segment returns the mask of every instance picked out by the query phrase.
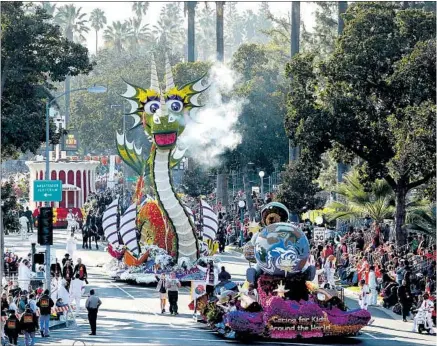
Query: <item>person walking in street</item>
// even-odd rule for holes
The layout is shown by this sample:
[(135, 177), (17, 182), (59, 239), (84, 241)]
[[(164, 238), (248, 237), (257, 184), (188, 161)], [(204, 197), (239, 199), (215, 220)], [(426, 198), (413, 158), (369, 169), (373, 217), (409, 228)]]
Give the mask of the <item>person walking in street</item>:
[(169, 304), (170, 306), (169, 308), (171, 315), (178, 315), (178, 291), (181, 286), (181, 285), (180, 281), (176, 278), (176, 275), (173, 271), (170, 275), (170, 279), (166, 283), (166, 287), (168, 295)]
[(369, 287), (366, 283), (365, 279), (361, 279), (359, 286), (360, 286), (359, 305), (361, 309), (367, 310), (368, 306), (369, 295), (370, 291), (369, 292)]
[(166, 279), (165, 275), (166, 274), (162, 273), (157, 285), (157, 288), (156, 288), (159, 293), (160, 297), (160, 305), (162, 315), (164, 312), (165, 314), (165, 307), (167, 298)]
[(74, 270), (71, 264), (70, 260), (67, 260), (64, 267), (62, 272), (63, 274), (63, 278), (66, 280), (67, 284), (66, 288), (69, 289), (70, 284), (73, 277), (74, 277), (73, 274)]
[(90, 290), (90, 295), (86, 302), (85, 306), (88, 312), (88, 318), (91, 330), (91, 333), (88, 335), (96, 335), (96, 330), (97, 318), (98, 310), (100, 306), (102, 303), (100, 299), (95, 294), (94, 288)]
[(86, 267), (82, 262), (81, 258), (78, 258), (77, 260), (77, 264), (74, 269), (73, 275), (78, 274), (79, 274), (79, 279), (82, 280), (84, 280), (88, 285), (87, 276), (87, 272)]
[(26, 207), (26, 212), (25, 210), (24, 214), (28, 220), (28, 233), (33, 233), (33, 217), (32, 213), (29, 209), (29, 207)]
[(407, 323), (407, 317), (409, 314), (412, 304), (412, 296), (410, 290), (410, 289), (407, 285), (407, 284), (406, 280), (403, 280), (401, 285), (398, 289), (397, 293), (399, 301), (400, 305), (401, 303), (402, 311), (403, 321)]
[(80, 304), (81, 298), (85, 288), (85, 284), (83, 280), (80, 280), (80, 278), (78, 272), (75, 276), (75, 277), (72, 281), (71, 280), (69, 294), (70, 292), (70, 303), (76, 302), (75, 303), (76, 308), (75, 310), (77, 314), (80, 310)]
[(370, 266), (369, 271), (369, 282), (370, 296), (370, 300), (369, 305), (372, 306), (376, 306), (377, 304), (378, 291), (377, 290), (377, 284), (376, 279), (375, 268), (374, 266)]
[(221, 282), (223, 282), (231, 280), (231, 275), (226, 271), (224, 266), (222, 266), (221, 269), (221, 271), (218, 276), (218, 280)]
[(18, 345), (18, 337), (20, 333), (20, 328), (19, 321), (16, 316), (15, 312), (17, 311), (13, 310), (9, 310), (9, 316), (5, 323), (4, 330), (9, 340), (9, 343), (13, 345)]
[(25, 346), (34, 346), (35, 344), (35, 333), (38, 328), (38, 318), (35, 312), (34, 313), (29, 305), (26, 308), (25, 313), (21, 316), (20, 323), (20, 330), (23, 331), (24, 335)]
[(42, 337), (49, 337), (49, 325), (51, 310), (54, 305), (54, 301), (49, 297), (49, 290), (46, 289), (43, 294), (40, 298), (37, 304), (40, 310), (40, 332)]
[(66, 251), (72, 259), (74, 258), (74, 254), (77, 249), (77, 244), (73, 231), (68, 238), (66, 242)]

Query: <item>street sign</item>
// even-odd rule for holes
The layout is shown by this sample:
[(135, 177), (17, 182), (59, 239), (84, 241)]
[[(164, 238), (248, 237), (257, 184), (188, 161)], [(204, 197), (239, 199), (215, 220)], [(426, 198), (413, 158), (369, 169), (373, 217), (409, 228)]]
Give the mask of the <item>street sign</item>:
[(127, 177), (126, 180), (128, 182), (133, 182), (137, 180), (137, 178), (135, 177)]
[(323, 243), (325, 240), (325, 228), (323, 227), (314, 227), (313, 231), (314, 237), (314, 241), (317, 243)]
[(34, 183), (34, 202), (58, 202), (62, 200), (62, 180), (35, 180)]

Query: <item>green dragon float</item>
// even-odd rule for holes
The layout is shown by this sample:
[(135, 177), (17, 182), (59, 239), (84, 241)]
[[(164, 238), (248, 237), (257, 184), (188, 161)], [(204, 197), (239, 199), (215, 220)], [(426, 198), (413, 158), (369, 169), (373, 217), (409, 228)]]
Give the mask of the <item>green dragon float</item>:
[[(201, 254), (202, 240), (198, 239), (197, 231), (189, 211), (174, 190), (171, 173), (171, 168), (178, 164), (182, 158), (186, 150), (180, 150), (177, 145), (179, 138), (190, 120), (190, 110), (196, 107), (201, 107), (198, 98), (210, 85), (206, 85), (205, 75), (194, 81), (179, 87), (175, 86), (170, 64), (166, 57), (165, 66), (165, 90), (160, 89), (155, 62), (152, 59), (150, 88), (145, 89), (127, 82), (127, 92), (121, 96), (128, 100), (131, 105), (130, 116), (134, 117), (135, 123), (129, 130), (142, 126), (145, 134), (152, 143), (150, 154), (146, 159), (143, 154), (143, 148), (137, 148), (135, 144), (127, 139), (126, 133), (117, 134), (117, 149), (121, 159), (139, 175), (134, 201), (138, 204), (141, 198), (141, 191), (144, 185), (144, 176), (149, 165), (150, 171), (150, 180), (155, 193), (157, 204), (155, 208), (149, 203), (138, 211), (137, 227), (146, 232), (142, 227), (152, 228), (150, 217), (151, 207), (154, 214), (160, 214), (157, 218), (162, 220), (165, 225), (166, 233), (165, 243), (171, 242), (167, 249), (176, 262), (182, 258), (188, 259), (192, 262), (196, 261)], [(128, 239), (127, 247), (134, 255), (137, 248), (133, 240), (131, 245)], [(122, 224), (120, 232), (123, 238)]]

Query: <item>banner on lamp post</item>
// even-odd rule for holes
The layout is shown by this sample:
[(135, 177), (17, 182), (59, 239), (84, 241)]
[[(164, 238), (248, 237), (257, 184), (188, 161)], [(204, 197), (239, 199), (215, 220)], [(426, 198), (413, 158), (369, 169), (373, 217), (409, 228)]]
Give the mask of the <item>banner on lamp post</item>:
[(77, 131), (69, 131), (69, 133), (68, 134), (64, 136), (64, 150), (67, 151), (77, 151), (79, 147), (78, 142), (78, 140)]

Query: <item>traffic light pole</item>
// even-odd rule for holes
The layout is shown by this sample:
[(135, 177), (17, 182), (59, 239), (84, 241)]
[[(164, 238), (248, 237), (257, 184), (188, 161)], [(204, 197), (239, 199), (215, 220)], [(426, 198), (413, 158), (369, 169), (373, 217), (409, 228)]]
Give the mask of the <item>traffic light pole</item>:
[[(49, 174), (50, 170), (49, 149), (49, 111), (50, 103), (52, 102), (47, 102), (46, 105), (46, 165), (45, 178), (46, 180), (50, 180), (50, 176)], [(51, 285), (50, 262), (50, 245), (46, 245), (46, 266), (45, 270), (46, 276), (46, 289), (48, 289), (50, 295)], [(45, 204), (48, 208), (50, 206), (50, 202), (45, 202)]]

